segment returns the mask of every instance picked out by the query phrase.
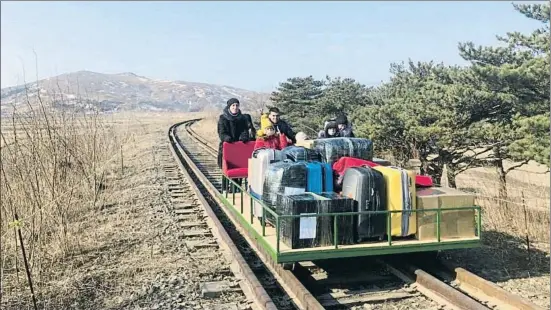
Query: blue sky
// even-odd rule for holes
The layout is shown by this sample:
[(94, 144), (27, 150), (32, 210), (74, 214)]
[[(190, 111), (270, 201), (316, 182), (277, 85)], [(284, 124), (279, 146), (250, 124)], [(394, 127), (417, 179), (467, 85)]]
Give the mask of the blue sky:
[(24, 71), (27, 81), (36, 79), (34, 50), (38, 57), (38, 77), (43, 78), (73, 71), (86, 70), (107, 73), (132, 72), (152, 78), (201, 82), (229, 85), (254, 90), (269, 91), (287, 77), (311, 75), (322, 78), (326, 75), (351, 77), (371, 86), (389, 78), (389, 64), (409, 59), (442, 61), (448, 64), (464, 64), (457, 51), (457, 42), (470, 41), (485, 45), (496, 45), (495, 35), (513, 31), (528, 32), (541, 26), (515, 11), (509, 1), (482, 2), (289, 2), (24, 2), (1, 2), (1, 87), (22, 84)]

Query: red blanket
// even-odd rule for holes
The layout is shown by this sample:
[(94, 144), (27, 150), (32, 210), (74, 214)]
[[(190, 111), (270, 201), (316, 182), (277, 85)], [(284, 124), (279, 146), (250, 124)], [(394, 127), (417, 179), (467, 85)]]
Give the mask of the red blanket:
[[(361, 159), (349, 157), (342, 157), (333, 164), (333, 169), (339, 176), (338, 180), (338, 184), (342, 184), (342, 178), (347, 168), (353, 167), (357, 167), (366, 166), (371, 167), (380, 166), (379, 164), (369, 161)], [(433, 186), (433, 182), (431, 176), (421, 175), (417, 175), (415, 182), (417, 186), (422, 187), (429, 187)]]

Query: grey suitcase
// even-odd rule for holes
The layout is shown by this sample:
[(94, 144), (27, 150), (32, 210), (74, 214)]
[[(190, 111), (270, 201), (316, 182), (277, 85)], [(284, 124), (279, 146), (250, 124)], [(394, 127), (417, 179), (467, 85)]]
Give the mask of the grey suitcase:
[[(346, 170), (343, 179), (343, 184), (342, 195), (353, 199), (357, 201), (358, 212), (369, 211), (386, 211), (386, 187), (384, 178), (381, 172), (367, 167), (351, 167)], [(387, 223), (386, 214), (368, 214), (364, 215), (358, 215), (356, 222), (356, 232), (357, 240), (360, 241), (367, 239), (377, 238), (382, 239), (386, 233)]]

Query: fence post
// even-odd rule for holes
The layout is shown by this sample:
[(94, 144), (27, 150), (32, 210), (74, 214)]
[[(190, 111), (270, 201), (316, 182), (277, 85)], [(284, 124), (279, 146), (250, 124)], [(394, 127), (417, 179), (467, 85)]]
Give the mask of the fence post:
[(123, 147), (121, 143), (120, 148), (120, 154), (121, 162), (120, 160), (121, 166), (121, 174), (123, 177), (124, 173), (124, 166), (123, 151)]
[(524, 217), (525, 227), (525, 237), (527, 245), (528, 256), (528, 260), (530, 260), (530, 248), (529, 229), (527, 215), (527, 210), (525, 200), (524, 191), (521, 191), (522, 204), (523, 208)]
[(448, 165), (444, 164), (442, 172), (442, 174), (440, 182), (441, 187), (444, 187), (449, 188), (448, 171), (447, 166)]
[(25, 269), (31, 294), (33, 305), (35, 310), (38, 310), (37, 303), (32, 280), (31, 272), (28, 261), (27, 256), (25, 249), (22, 235), (21, 230), (19, 217), (17, 212), (16, 211), (14, 215), (15, 217), (15, 221), (17, 224), (17, 231), (20, 242), (20, 246), (22, 251), (23, 260), (25, 265)]

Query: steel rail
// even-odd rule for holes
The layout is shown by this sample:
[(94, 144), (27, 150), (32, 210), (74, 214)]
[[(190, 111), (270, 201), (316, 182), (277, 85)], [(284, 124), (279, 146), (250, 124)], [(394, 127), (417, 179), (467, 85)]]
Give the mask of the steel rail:
[[(232, 240), (217, 217), (204, 196), (196, 186), (193, 189), (195, 193), (209, 217), (210, 221), (207, 223), (211, 226), (213, 233), (219, 241), (220, 246), (224, 248), (231, 253), (230, 257), (231, 261), (230, 266), (237, 277), (241, 276), (245, 281), (248, 293), (252, 296), (255, 303), (262, 309), (277, 310), (277, 308), (251, 269), (248, 265)], [(190, 121), (178, 123), (170, 127), (169, 132), (169, 141), (173, 154), (177, 160), (182, 173), (188, 180), (192, 181), (192, 177), (185, 167), (184, 163), (190, 163), (191, 161), (178, 141), (175, 132), (177, 127)]]

